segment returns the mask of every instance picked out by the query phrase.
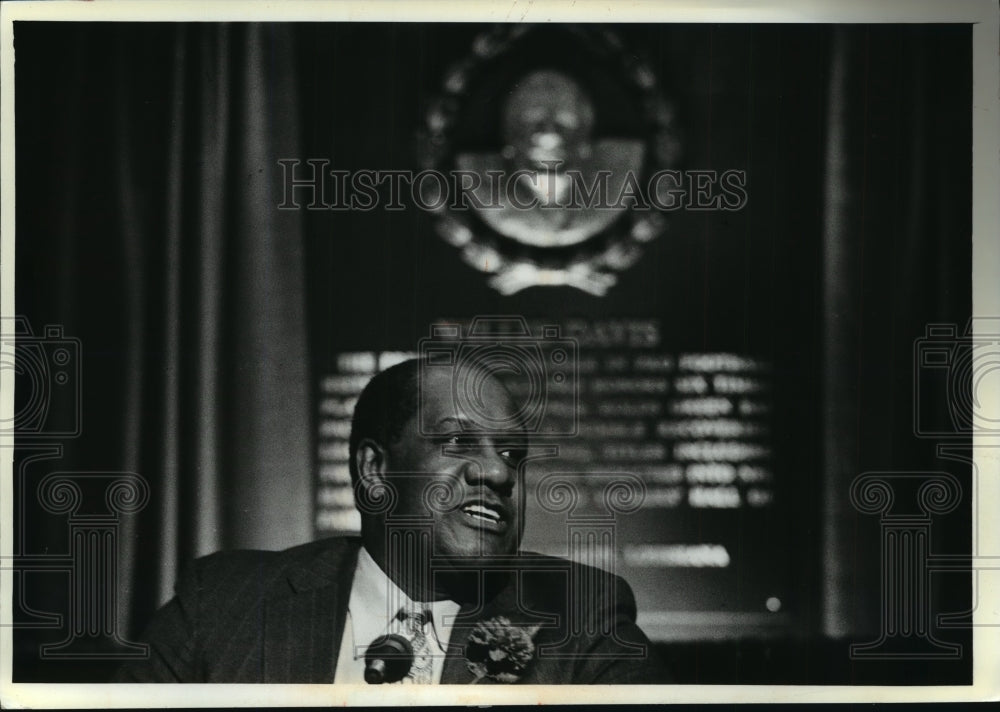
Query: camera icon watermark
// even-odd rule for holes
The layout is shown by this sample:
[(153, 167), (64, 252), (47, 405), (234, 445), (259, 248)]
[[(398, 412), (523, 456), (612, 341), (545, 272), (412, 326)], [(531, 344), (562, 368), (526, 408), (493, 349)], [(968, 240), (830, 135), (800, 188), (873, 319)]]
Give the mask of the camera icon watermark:
[[(532, 335), (526, 320), (518, 315), (474, 318), (466, 335), (458, 324), (432, 325), (431, 336), (420, 340), (418, 347), (420, 358), (420, 403), (424, 404), (431, 396), (440, 397), (440, 378), (447, 379), (448, 397), (460, 416), (459, 428), (485, 435), (511, 436), (515, 430), (532, 437), (566, 438), (577, 435), (579, 389), (578, 366), (578, 345), (575, 339), (561, 337), (559, 326), (542, 326), (540, 335)], [(498, 408), (496, 400), (485, 391), (495, 378), (503, 383), (510, 397), (511, 409)], [(444, 431), (441, 422), (430, 422), (424, 408), (419, 408), (419, 432), (425, 436), (441, 435)], [(448, 423), (444, 428), (452, 431), (455, 425)]]
[(0, 418), (0, 436), (37, 439), (44, 438), (75, 437), (81, 433), (81, 404), (80, 339), (64, 336), (62, 326), (47, 325), (41, 335), (35, 335), (26, 317), (4, 318), (0, 324), (0, 368), (12, 370), (14, 377), (14, 392), (15, 404), (13, 418)]
[(915, 368), (914, 375), (914, 433), (921, 438), (967, 437), (975, 433), (981, 435), (1000, 435), (1000, 318), (972, 317), (962, 335), (955, 324), (928, 324), (925, 336), (917, 339), (914, 345)]

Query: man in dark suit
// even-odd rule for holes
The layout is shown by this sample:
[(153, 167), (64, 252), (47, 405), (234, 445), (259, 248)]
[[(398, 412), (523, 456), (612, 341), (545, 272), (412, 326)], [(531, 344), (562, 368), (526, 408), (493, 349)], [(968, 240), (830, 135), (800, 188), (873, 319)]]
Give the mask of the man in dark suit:
[[(490, 375), (424, 368), (414, 359), (381, 372), (367, 385), (356, 406), (350, 443), (350, 467), (362, 521), (361, 538), (331, 538), (279, 552), (245, 551), (214, 554), (196, 561), (177, 584), (176, 597), (157, 613), (145, 636), (151, 647), (150, 659), (125, 664), (116, 677), (119, 682), (173, 682), (364, 683), (375, 662), (366, 653), (377, 639), (405, 640), (405, 683), (666, 683), (662, 669), (653, 662), (651, 645), (635, 623), (635, 602), (628, 585), (616, 575), (568, 561), (519, 551), (523, 520), (527, 435), (504, 385)], [(454, 383), (475, 383), (475, 399), (454, 398)]]

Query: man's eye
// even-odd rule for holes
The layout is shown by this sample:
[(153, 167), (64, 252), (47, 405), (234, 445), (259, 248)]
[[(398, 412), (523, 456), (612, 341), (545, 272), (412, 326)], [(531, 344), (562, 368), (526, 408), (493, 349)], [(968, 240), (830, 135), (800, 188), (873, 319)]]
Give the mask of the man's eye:
[(513, 466), (518, 466), (525, 458), (527, 453), (524, 449), (518, 448), (503, 448), (498, 451), (499, 456)]
[(478, 440), (475, 435), (460, 433), (457, 433), (447, 436), (443, 440), (443, 444), (459, 447), (471, 447), (477, 444)]

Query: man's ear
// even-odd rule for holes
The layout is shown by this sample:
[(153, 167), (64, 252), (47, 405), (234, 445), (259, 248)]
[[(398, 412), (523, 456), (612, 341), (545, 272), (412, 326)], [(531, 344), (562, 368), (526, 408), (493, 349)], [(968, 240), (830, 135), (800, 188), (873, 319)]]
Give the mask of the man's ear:
[(383, 447), (375, 441), (366, 437), (359, 442), (355, 456), (355, 463), (359, 478), (362, 483), (370, 484), (383, 481), (386, 471), (386, 453)]

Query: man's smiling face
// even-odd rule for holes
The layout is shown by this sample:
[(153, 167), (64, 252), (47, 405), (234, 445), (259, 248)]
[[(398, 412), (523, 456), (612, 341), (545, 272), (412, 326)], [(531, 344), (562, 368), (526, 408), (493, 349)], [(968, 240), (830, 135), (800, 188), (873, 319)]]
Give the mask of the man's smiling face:
[[(434, 519), (433, 552), (436, 556), (475, 558), (511, 554), (517, 550), (523, 526), (522, 496), (519, 466), (524, 457), (524, 431), (516, 427), (509, 395), (494, 377), (480, 381), (479, 422), (486, 416), (490, 422), (512, 422), (510, 436), (483, 433), (476, 428), (477, 421), (452, 396), (451, 370), (427, 372), (421, 385), (420, 411), (407, 422), (398, 438), (386, 450), (386, 472), (397, 492), (398, 499), (389, 520), (414, 517)], [(424, 424), (424, 433), (420, 432), (420, 423)]]

